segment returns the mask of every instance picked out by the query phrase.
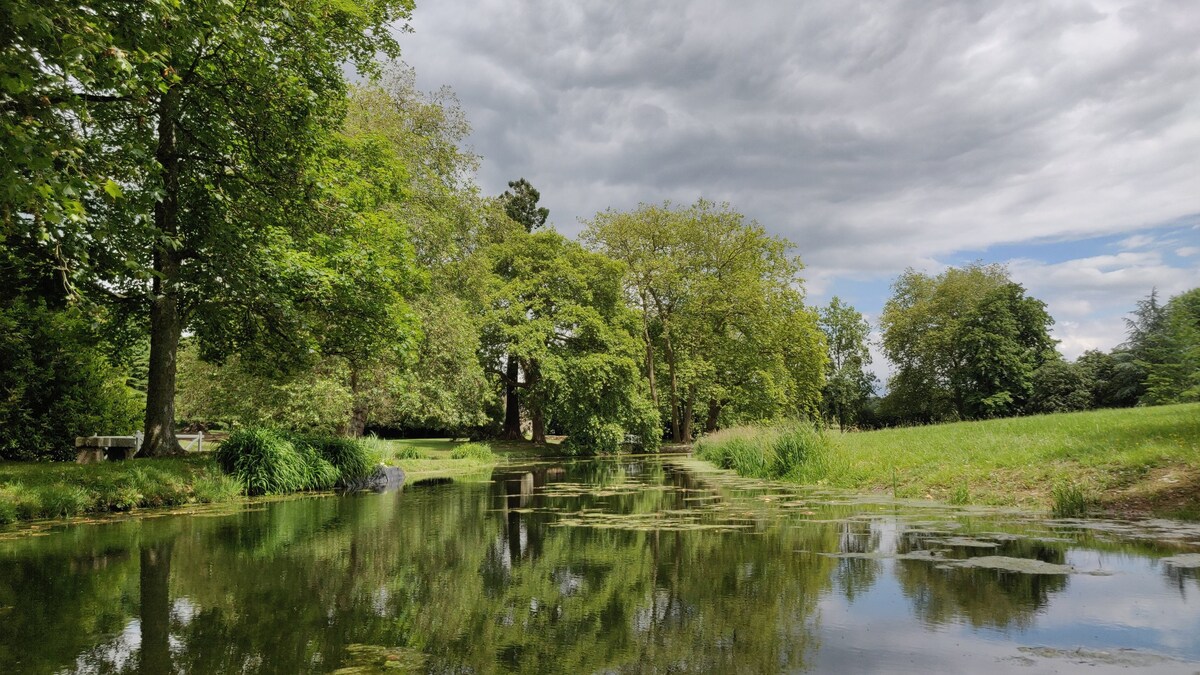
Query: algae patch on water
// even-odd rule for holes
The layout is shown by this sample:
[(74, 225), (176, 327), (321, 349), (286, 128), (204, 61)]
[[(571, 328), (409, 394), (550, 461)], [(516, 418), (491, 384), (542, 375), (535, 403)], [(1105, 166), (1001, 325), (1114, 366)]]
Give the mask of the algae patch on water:
[(927, 540), (928, 542), (950, 547), (967, 548), (996, 548), (1000, 545), (996, 542), (964, 537), (948, 537), (946, 538), (936, 539), (932, 538)]
[(966, 559), (950, 561), (938, 566), (939, 569), (972, 568), (988, 569), (1026, 574), (1064, 575), (1075, 574), (1084, 574), (1096, 576), (1107, 576), (1112, 573), (1102, 570), (1080, 570), (1072, 565), (1058, 564), (1027, 558), (1016, 558), (1004, 556), (982, 556)]
[(1169, 557), (1163, 558), (1162, 562), (1167, 565), (1178, 568), (1196, 569), (1200, 569), (1200, 553), (1192, 553), (1188, 554), (1181, 554)]
[(402, 647), (389, 647), (380, 645), (352, 644), (346, 647), (348, 665), (333, 671), (337, 675), (352, 675), (372, 673), (407, 672), (421, 672), (426, 664), (427, 656), (419, 651)]
[(704, 530), (722, 532), (737, 531), (752, 527), (748, 524), (722, 522), (716, 523), (701, 522), (692, 518), (665, 517), (661, 512), (649, 513), (619, 514), (591, 511), (581, 511), (571, 514), (565, 515), (552, 525), (556, 527), (578, 527), (598, 529), (611, 529), (637, 531), (691, 531)]
[(1087, 649), (1059, 649), (1047, 647), (1018, 647), (1019, 652), (1047, 659), (1065, 659), (1079, 665), (1100, 666), (1136, 667), (1141, 668), (1166, 665), (1180, 662), (1165, 656), (1149, 652), (1126, 648), (1116, 649), (1111, 651)]

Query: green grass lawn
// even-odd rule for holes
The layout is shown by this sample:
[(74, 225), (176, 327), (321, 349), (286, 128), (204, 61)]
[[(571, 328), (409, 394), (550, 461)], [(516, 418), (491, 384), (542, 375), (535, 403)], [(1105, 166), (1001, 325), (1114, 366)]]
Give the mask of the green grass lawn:
[(90, 464), (13, 462), (0, 463), (0, 524), (21, 520), (70, 516), (93, 512), (126, 511), (136, 508), (227, 501), (241, 496), (241, 485), (223, 473), (207, 453), (205, 455), (163, 459), (141, 459)]
[(842, 481), (879, 489), (890, 487), (893, 468), (903, 496), (932, 496), (945, 500), (966, 489), (973, 502), (1035, 504), (1044, 502), (1054, 484), (1073, 483), (1095, 493), (1098, 500), (1112, 499), (1151, 476), (1170, 486), (1169, 473), (1176, 472), (1179, 482), (1200, 472), (1200, 404), (1092, 411), (917, 427), (840, 435), (839, 441), (849, 465)]
[(511, 461), (519, 461), (555, 455), (559, 440), (549, 438), (547, 446), (537, 446), (527, 441), (490, 441), (486, 443), (495, 455), (490, 458), (464, 457), (460, 458), (451, 457), (455, 450), (468, 444), (467, 439), (428, 438), (424, 439), (373, 439), (369, 441), (384, 463), (400, 467), (414, 479), (482, 474), (498, 464)]
[(1200, 518), (1200, 404), (1178, 405), (1046, 415), (841, 434), (834, 432), (821, 482), (836, 487), (893, 493), (902, 498), (928, 498), (955, 503), (1010, 505), (1047, 509), (1055, 506), (1055, 494), (1079, 493), (1091, 506), (1114, 513), (1150, 513)]

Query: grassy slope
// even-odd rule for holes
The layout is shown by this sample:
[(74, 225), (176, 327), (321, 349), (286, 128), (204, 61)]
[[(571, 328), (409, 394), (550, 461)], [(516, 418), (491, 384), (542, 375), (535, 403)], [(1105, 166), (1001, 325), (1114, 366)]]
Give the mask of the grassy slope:
[(846, 460), (844, 470), (828, 478), (830, 484), (842, 487), (891, 491), (894, 468), (898, 497), (932, 497), (938, 500), (1048, 507), (1053, 485), (1067, 483), (1081, 486), (1101, 506), (1116, 512), (1136, 511), (1200, 517), (1200, 404), (1180, 405), (1048, 415), (887, 430), (839, 435), (840, 452)]

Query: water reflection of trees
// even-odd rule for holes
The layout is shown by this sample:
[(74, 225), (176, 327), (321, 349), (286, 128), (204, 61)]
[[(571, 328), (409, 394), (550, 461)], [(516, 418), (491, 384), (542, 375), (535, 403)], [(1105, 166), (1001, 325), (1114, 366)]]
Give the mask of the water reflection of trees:
[[(756, 514), (747, 518), (757, 527), (746, 533), (564, 527), (545, 508), (640, 514), (692, 508), (706, 485), (691, 473), (661, 465), (611, 462), (507, 469), (491, 483), (427, 486), (390, 495), (340, 499), (297, 499), (221, 517), (159, 518), (98, 527), (80, 527), (0, 551), (0, 607), (12, 607), (1, 616), (0, 660), (37, 673), (76, 668), (77, 662), (99, 672), (230, 671), (324, 672), (355, 663), (354, 659), (419, 658), (421, 671), (712, 671), (773, 672), (802, 669), (816, 646), (817, 601), (833, 591), (852, 600), (868, 593), (889, 567), (922, 620), (935, 624), (964, 619), (974, 626), (1024, 626), (1067, 582), (1062, 576), (1022, 575), (975, 569), (939, 569), (931, 562), (826, 557), (800, 551), (872, 554), (885, 548), (902, 553), (929, 547), (928, 534), (885, 531), (875, 521), (846, 519), (804, 524)], [(1062, 549), (1025, 540), (981, 552), (1063, 562)], [(605, 489), (549, 498), (545, 486), (565, 480), (601, 485)], [(677, 489), (636, 489), (645, 481)]]
[[(851, 601), (870, 590), (874, 585), (882, 568), (881, 561), (865, 557), (847, 557), (839, 560), (834, 573), (834, 583), (846, 598)], [(848, 520), (838, 524), (839, 535), (837, 552), (844, 554), (867, 554), (880, 550), (881, 532), (868, 521), (856, 521)]]
[[(1066, 589), (1068, 575), (1026, 574), (979, 568), (948, 568), (925, 561), (899, 560), (896, 575), (905, 594), (912, 600), (915, 612), (924, 621), (930, 624), (940, 624), (965, 620), (975, 627), (1029, 627), (1040, 609), (1047, 605), (1051, 594)], [(1000, 543), (997, 548), (951, 547), (953, 557), (970, 557), (976, 555), (992, 555), (1033, 559), (1056, 564), (1065, 564), (1065, 553), (1062, 547), (1027, 539), (1016, 539)], [(900, 537), (899, 552), (905, 553), (929, 548), (928, 533), (906, 533)]]
[[(6, 624), (3, 649), (16, 649), (14, 634), (36, 644), (32, 670), (50, 671), (83, 663), (96, 671), (225, 672), (263, 669), (279, 672), (327, 671), (345, 664), (352, 645), (365, 644), (423, 652), (427, 670), (494, 670), (497, 666), (522, 671), (683, 669), (767, 672), (800, 667), (813, 642), (810, 624), (818, 595), (827, 587), (832, 561), (818, 562), (779, 552), (830, 542), (802, 542), (796, 534), (712, 536), (701, 532), (666, 532), (554, 527), (554, 516), (528, 511), (539, 485), (556, 477), (552, 469), (487, 485), (442, 487), (381, 498), (296, 500), (221, 518), (155, 519), (87, 529), (91, 547), (105, 550), (100, 564), (60, 550), (4, 560), (3, 605), (29, 607), (31, 600), (14, 581), (34, 579), (49, 591), (44, 613), (17, 612), (29, 625)], [(621, 512), (642, 513), (682, 505), (671, 491), (651, 490), (608, 498)], [(620, 468), (606, 470), (606, 486), (620, 481)], [(34, 641), (50, 629), (62, 639)], [(581, 495), (575, 507), (599, 502)], [(140, 628), (139, 640), (121, 635)]]

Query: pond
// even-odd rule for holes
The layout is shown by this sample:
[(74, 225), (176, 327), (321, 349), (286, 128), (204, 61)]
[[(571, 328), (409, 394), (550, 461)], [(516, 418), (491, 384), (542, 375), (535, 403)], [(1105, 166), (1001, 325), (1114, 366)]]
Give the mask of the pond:
[(901, 502), (763, 483), (707, 470), (688, 459), (634, 458), (499, 467), (489, 481), (413, 483), (384, 494), (324, 495), (223, 507), (0, 531), (0, 673), (455, 672), (1018, 672), (1200, 672), (1200, 526), (1172, 522), (1048, 521), (1014, 512)]

